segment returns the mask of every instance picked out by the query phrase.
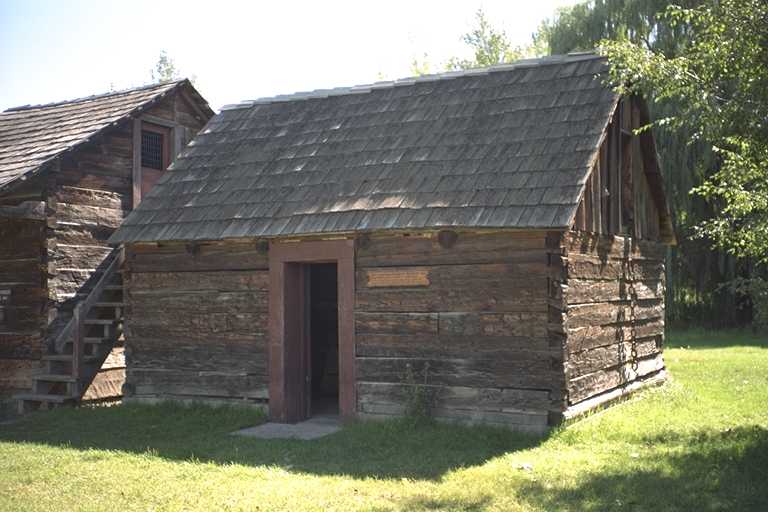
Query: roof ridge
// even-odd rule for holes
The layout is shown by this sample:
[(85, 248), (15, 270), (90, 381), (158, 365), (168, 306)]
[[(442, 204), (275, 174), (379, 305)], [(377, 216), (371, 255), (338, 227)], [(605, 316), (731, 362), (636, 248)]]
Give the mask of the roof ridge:
[(65, 105), (73, 104), (100, 99), (112, 96), (117, 96), (129, 93), (145, 90), (150, 90), (154, 88), (172, 87), (189, 80), (186, 78), (157, 83), (146, 84), (139, 86), (81, 97), (67, 100), (64, 100), (41, 104), (31, 105), (31, 104), (13, 107), (6, 109), (0, 113), (9, 113), (48, 108)]
[(482, 75), (497, 72), (541, 66), (552, 65), (561, 65), (565, 63), (606, 58), (593, 51), (586, 51), (522, 59), (512, 62), (462, 70), (456, 70), (424, 75), (406, 77), (398, 79), (329, 89), (318, 89), (247, 100), (232, 104), (224, 105), (221, 110), (233, 110), (251, 107), (258, 104), (268, 104), (309, 99), (315, 99), (352, 94), (366, 93), (372, 90), (432, 81), (452, 79), (461, 77)]

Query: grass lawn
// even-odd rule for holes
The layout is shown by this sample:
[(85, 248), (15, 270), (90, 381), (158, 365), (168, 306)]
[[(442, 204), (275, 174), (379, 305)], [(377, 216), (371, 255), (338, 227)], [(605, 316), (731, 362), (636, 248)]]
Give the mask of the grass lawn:
[(34, 414), (15, 424), (0, 426), (0, 510), (66, 511), (71, 510), (366, 510), (377, 511), (400, 510), (642, 510), (663, 511), (768, 510), (768, 341), (739, 333), (702, 333), (671, 334), (665, 356), (673, 381), (540, 440), (499, 430), (438, 425), (415, 428), (406, 421), (355, 424), (334, 435), (315, 441), (265, 441), (226, 436), (228, 432), (263, 421), (258, 414), (245, 410), (163, 405), (61, 410)]

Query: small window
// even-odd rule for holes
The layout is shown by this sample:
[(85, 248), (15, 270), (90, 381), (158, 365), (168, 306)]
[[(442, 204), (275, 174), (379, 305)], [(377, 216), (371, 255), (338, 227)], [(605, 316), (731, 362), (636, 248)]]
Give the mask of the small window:
[(159, 170), (163, 170), (164, 140), (163, 134), (152, 131), (142, 130), (141, 159), (142, 167)]

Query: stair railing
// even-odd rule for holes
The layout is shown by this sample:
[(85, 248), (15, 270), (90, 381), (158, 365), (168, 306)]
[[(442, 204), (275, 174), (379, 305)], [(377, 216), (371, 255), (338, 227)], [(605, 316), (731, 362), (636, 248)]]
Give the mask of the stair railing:
[(54, 340), (56, 351), (60, 353), (69, 336), (72, 336), (73, 349), (72, 368), (72, 376), (79, 380), (82, 376), (84, 353), (84, 345), (83, 341), (84, 327), (83, 323), (91, 308), (96, 304), (109, 281), (122, 266), (124, 261), (124, 251), (122, 247), (117, 247), (107, 256), (107, 260), (112, 259), (97, 282), (86, 297), (75, 305), (72, 317)]

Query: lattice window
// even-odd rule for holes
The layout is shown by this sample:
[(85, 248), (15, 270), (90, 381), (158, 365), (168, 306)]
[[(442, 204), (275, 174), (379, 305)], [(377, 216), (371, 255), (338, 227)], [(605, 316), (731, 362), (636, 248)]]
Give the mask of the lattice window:
[(164, 147), (163, 149), (164, 139), (163, 134), (152, 131), (142, 130), (141, 159), (142, 167), (154, 169), (163, 170), (163, 161)]

